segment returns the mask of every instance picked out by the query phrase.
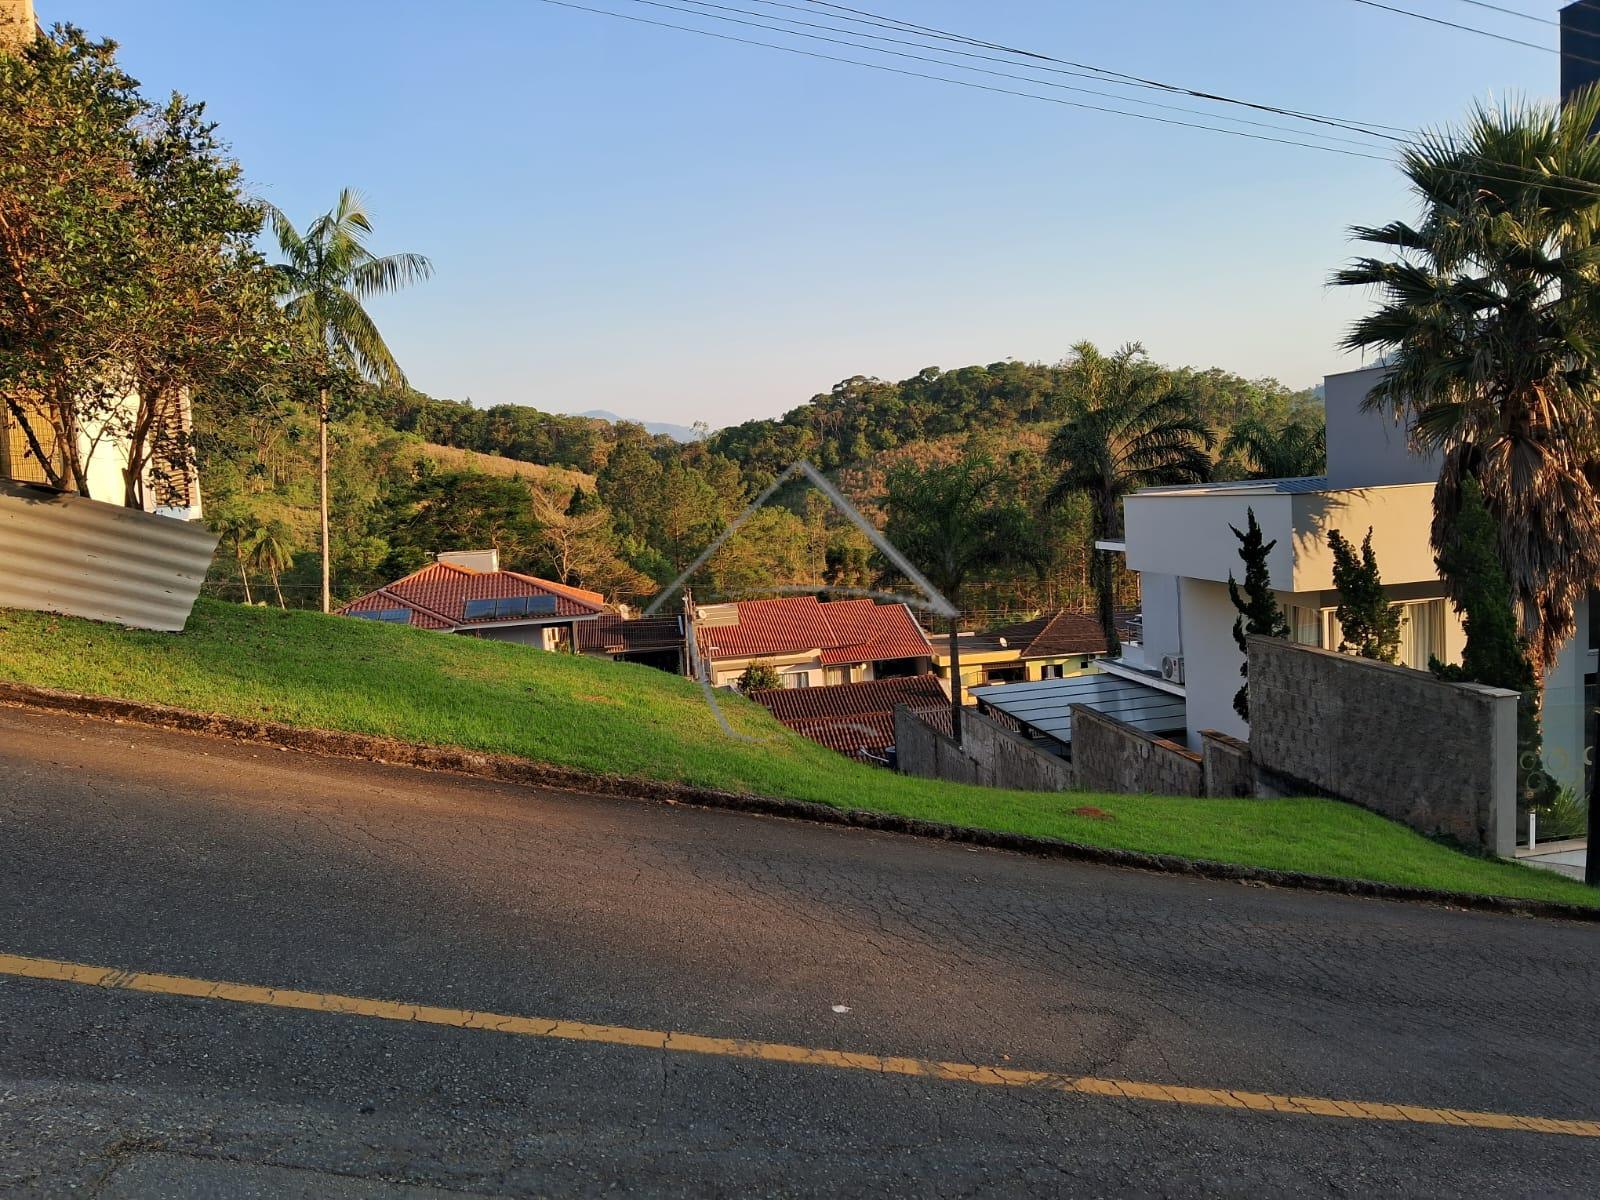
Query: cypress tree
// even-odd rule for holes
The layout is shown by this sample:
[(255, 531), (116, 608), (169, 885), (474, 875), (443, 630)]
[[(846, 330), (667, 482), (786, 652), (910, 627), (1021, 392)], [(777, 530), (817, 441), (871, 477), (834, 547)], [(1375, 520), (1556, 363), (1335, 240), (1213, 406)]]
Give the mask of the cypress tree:
[(1391, 606), (1383, 590), (1381, 577), (1372, 547), (1372, 530), (1369, 526), (1358, 558), (1355, 549), (1338, 529), (1328, 531), (1328, 543), (1334, 557), (1333, 582), (1341, 597), (1335, 613), (1341, 628), (1340, 651), (1389, 663), (1396, 662), (1400, 642), (1402, 615), (1398, 609)]
[[(1277, 541), (1265, 542), (1252, 508), (1247, 510), (1247, 530), (1242, 532), (1230, 524), (1230, 528), (1240, 543), (1239, 554), (1245, 565), (1245, 577), (1242, 592), (1231, 571), (1228, 583), (1230, 599), (1240, 615), (1232, 626), (1234, 639), (1242, 653), (1247, 653), (1247, 636), (1253, 633), (1287, 640), (1290, 632), (1286, 618), (1271, 587), (1267, 559)], [(1248, 658), (1239, 668), (1244, 681), (1233, 699), (1234, 710), (1245, 720), (1249, 720), (1248, 681)]]
[(1525, 811), (1546, 808), (1556, 797), (1560, 788), (1543, 767), (1539, 683), (1520, 635), (1509, 575), (1499, 555), (1497, 528), (1485, 505), (1480, 485), (1470, 478), (1463, 483), (1461, 506), (1451, 526), (1448, 542), (1435, 558), (1441, 575), (1451, 581), (1455, 609), (1461, 616), (1466, 638), (1461, 665), (1447, 665), (1434, 658), (1429, 666), (1440, 679), (1481, 684), (1518, 692), (1519, 804)]

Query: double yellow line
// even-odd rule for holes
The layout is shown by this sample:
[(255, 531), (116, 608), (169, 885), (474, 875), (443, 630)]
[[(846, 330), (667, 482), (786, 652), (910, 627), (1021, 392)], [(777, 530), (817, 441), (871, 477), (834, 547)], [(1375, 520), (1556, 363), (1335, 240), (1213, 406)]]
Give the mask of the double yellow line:
[(1148, 1083), (908, 1057), (886, 1056), (796, 1045), (521, 1016), (125, 970), (43, 958), (0, 954), (0, 976), (52, 981), (140, 993), (434, 1025), (528, 1037), (593, 1043), (835, 1069), (855, 1070), (965, 1084), (1039, 1089), (1061, 1093), (1221, 1109), (1338, 1119), (1447, 1126), (1593, 1138), (1600, 1137), (1600, 1121), (1560, 1119), (1467, 1110)]

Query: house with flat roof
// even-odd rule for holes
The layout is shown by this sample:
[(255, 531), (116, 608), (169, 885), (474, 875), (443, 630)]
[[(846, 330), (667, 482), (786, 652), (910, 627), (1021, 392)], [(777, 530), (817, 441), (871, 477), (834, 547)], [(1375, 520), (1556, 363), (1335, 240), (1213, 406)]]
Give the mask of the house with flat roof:
[[(1324, 476), (1149, 488), (1124, 501), (1124, 536), (1101, 546), (1125, 554), (1127, 566), (1139, 574), (1142, 606), (1141, 636), (1124, 644), (1121, 658), (1100, 663), (1106, 673), (1183, 700), (1183, 731), (1191, 748), (1199, 749), (1202, 729), (1247, 738), (1248, 726), (1232, 708), (1243, 658), (1231, 635), (1236, 615), (1226, 586), (1230, 574), (1242, 578), (1243, 566), (1231, 526), (1243, 529), (1252, 510), (1268, 542), (1275, 542), (1266, 566), (1296, 643), (1336, 651), (1341, 641), (1327, 535), (1334, 528), (1358, 544), (1369, 530), (1387, 595), (1403, 615), (1399, 664), (1427, 671), (1430, 658), (1459, 663), (1465, 636), (1436, 568), (1430, 538), (1438, 462), (1411, 451), (1404, 426), (1361, 407), (1384, 368), (1372, 367), (1326, 377), (1327, 467)], [(1586, 720), (1595, 683), (1596, 647), (1590, 619), (1591, 600), (1579, 613), (1579, 634), (1547, 675), (1544, 712), (1547, 766), (1564, 783), (1582, 786), (1587, 743)]]
[(768, 666), (778, 673), (785, 688), (808, 688), (924, 674), (930, 671), (933, 651), (927, 637), (905, 604), (880, 604), (868, 598), (822, 602), (809, 595), (694, 606), (692, 610), (698, 649), (713, 686), (732, 686), (750, 665)]
[(439, 553), (436, 562), (353, 601), (338, 610), (339, 615), (531, 646), (546, 651), (579, 651), (581, 627), (611, 614), (600, 594), (499, 568), (497, 550)]

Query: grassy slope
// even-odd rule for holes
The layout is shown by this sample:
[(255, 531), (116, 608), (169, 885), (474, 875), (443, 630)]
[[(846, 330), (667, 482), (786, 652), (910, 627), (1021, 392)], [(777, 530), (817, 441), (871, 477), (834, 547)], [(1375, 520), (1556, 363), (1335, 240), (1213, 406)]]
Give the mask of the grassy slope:
[[(1018, 793), (926, 782), (850, 762), (781, 728), (761, 708), (732, 695), (723, 704), (735, 728), (755, 742), (724, 736), (695, 684), (644, 667), (528, 651), (524, 648), (314, 614), (247, 608), (202, 598), (183, 636), (136, 632), (78, 620), (0, 610), (0, 677), (87, 693), (163, 703), (199, 710), (501, 752), (585, 769), (802, 799), (1117, 847), (1396, 883), (1600, 904), (1600, 894), (1551, 874), (1456, 853), (1353, 806), (1313, 798), (1269, 801)], [(1111, 819), (1075, 815), (1086, 804), (1105, 811)]]
[(492, 475), (519, 478), (566, 493), (579, 486), (592, 493), (595, 487), (595, 477), (574, 469), (538, 464), (424, 441), (421, 445), (423, 455), (449, 470), (479, 472)]

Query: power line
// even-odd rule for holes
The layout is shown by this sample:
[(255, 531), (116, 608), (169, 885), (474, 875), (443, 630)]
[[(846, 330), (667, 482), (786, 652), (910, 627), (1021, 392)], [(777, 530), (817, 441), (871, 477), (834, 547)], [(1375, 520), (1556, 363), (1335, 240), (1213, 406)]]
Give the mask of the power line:
[(670, 29), (733, 43), (761, 47), (806, 57), (998, 94), (1009, 95), (1067, 107), (1116, 115), (1172, 126), (1198, 129), (1246, 139), (1298, 147), (1376, 161), (1389, 161), (1385, 156), (1261, 134), (1117, 109), (1007, 88), (885, 65), (688, 26), (589, 6), (566, 0), (538, 0), (545, 4), (655, 27)]
[[(924, 43), (879, 37), (850, 30), (780, 17), (768, 18), (776, 21), (845, 34), (847, 38), (834, 38), (718, 14), (733, 13), (762, 17), (768, 15), (705, 0), (682, 0), (678, 3), (668, 3), (663, 0), (627, 0), (632, 3), (675, 11), (739, 25), (762, 29), (790, 36), (866, 50), (875, 53), (943, 66), (1045, 87), (1219, 120), (1234, 122), (1284, 133), (1293, 133), (1351, 145), (1371, 147), (1374, 143), (1315, 131), (1305, 131), (1265, 122), (1108, 92), (948, 61), (944, 59), (870, 46), (851, 39), (861, 37), (928, 49)], [(1401, 139), (1388, 134), (1375, 133), (1352, 126), (1339, 126), (1369, 137), (1397, 141)], [(937, 47), (938, 52), (960, 54), (1008, 64), (1010, 60)], [(1057, 72), (1104, 82), (1115, 82), (1078, 72)], [(701, 9), (719, 10), (701, 13)]]
[[(1352, 0), (1352, 2), (1377, 9), (1511, 44), (1553, 54), (1562, 53), (1557, 48), (1512, 37), (1473, 26), (1451, 21), (1445, 19), (1382, 3), (1377, 0)], [(1600, 60), (1574, 55), (1567, 55), (1570, 59), (1599, 66)]]
[[(1128, 117), (1176, 127), (1191, 128), (1265, 142), (1288, 145), (1374, 161), (1392, 161), (1384, 156), (1291, 139), (1269, 136), (1079, 102), (1024, 91), (885, 65), (634, 15), (594, 7), (569, 0), (539, 0), (545, 4), (649, 26), (689, 33), (721, 41), (781, 51), (794, 55), (997, 94), (1013, 96), (1078, 109)], [(1549, 175), (1536, 179), (1520, 176), (1491, 174), (1481, 169), (1474, 173), (1487, 180), (1588, 196), (1600, 196), (1600, 184), (1567, 176)], [(1484, 160), (1481, 167), (1499, 167), (1520, 173), (1527, 169), (1518, 164)], [(885, 53), (877, 48), (847, 42), (870, 52)], [(667, 8), (673, 7), (653, 0), (633, 0)], [(791, 31), (773, 30), (789, 36), (804, 36)], [(961, 64), (947, 63), (951, 68), (964, 69)], [(711, 14), (693, 13), (709, 19)], [(699, 4), (707, 0), (688, 0)]]
[[(1218, 104), (1231, 104), (1309, 122), (1326, 123), (1357, 131), (1384, 130), (1409, 136), (1415, 132), (1399, 125), (1386, 125), (1380, 122), (1366, 122), (1347, 117), (1338, 117), (1252, 101), (1247, 101), (1212, 91), (1203, 91), (1176, 83), (1169, 83), (1095, 65), (1090, 62), (1076, 62), (1031, 50), (1020, 50), (1014, 46), (1007, 46), (928, 26), (920, 26), (859, 8), (848, 8), (819, 0), (806, 0), (810, 5), (858, 14), (862, 18), (875, 18), (870, 21), (859, 21), (858, 24), (873, 24), (881, 29), (893, 29), (916, 30), (931, 37), (952, 38), (957, 41), (1043, 62), (1057, 62), (1063, 66), (1094, 72), (1093, 77), (1129, 85), (1182, 94)], [(799, 11), (792, 3), (784, 3), (780, 0), (754, 0), (762, 5)], [(853, 21), (853, 18), (836, 18), (842, 21)], [(1039, 71), (1049, 67), (1037, 67)]]

